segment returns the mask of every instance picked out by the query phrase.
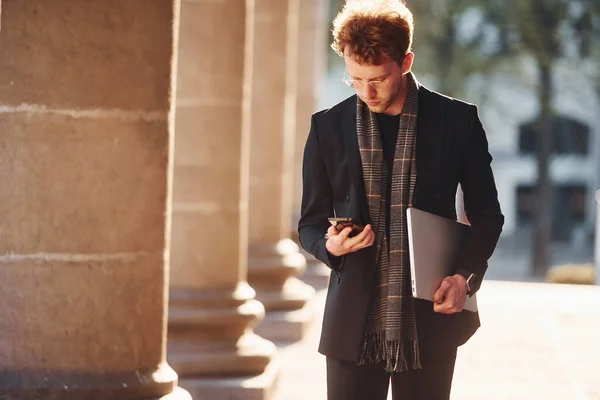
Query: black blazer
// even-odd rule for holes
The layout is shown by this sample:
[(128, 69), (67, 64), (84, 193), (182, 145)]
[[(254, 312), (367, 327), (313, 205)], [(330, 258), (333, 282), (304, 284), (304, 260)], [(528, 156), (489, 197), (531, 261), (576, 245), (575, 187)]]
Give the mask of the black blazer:
[[(358, 360), (363, 331), (375, 269), (375, 246), (344, 255), (340, 261), (326, 251), (324, 235), (329, 227), (328, 216), (354, 217), (362, 225), (370, 223), (362, 172), (356, 128), (356, 94), (329, 109), (313, 115), (304, 154), (302, 208), (298, 228), (300, 242), (304, 249), (331, 268), (332, 274), (328, 290), (319, 351), (327, 356), (350, 361)], [(504, 221), (498, 202), (486, 137), (475, 106), (439, 94), (420, 86), (417, 131), (417, 178), (413, 203), (416, 208), (456, 220), (455, 199), (458, 182), (463, 188), (465, 210), (472, 228), (471, 234), (461, 250), (456, 272), (472, 272), (482, 279), (487, 267), (487, 262), (496, 246)], [(418, 300), (415, 304), (427, 318), (416, 321), (419, 334), (438, 334), (440, 340), (449, 341), (459, 346), (466, 342), (480, 326), (478, 313), (466, 311), (452, 315), (433, 313), (432, 303)]]

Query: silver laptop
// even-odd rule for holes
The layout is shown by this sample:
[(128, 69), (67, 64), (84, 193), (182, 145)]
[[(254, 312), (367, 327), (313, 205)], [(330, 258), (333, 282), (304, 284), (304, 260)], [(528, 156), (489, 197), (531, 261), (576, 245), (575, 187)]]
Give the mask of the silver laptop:
[[(468, 225), (414, 208), (407, 208), (407, 220), (413, 297), (432, 301), (435, 292), (443, 279), (451, 274), (455, 267), (459, 251), (470, 229)], [(476, 295), (467, 298), (464, 309), (471, 311), (477, 311), (477, 304)]]

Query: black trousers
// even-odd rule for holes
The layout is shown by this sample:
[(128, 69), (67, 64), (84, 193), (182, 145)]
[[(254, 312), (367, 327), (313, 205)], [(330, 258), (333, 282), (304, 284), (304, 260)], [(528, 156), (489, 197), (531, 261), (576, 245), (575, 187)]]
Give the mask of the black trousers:
[(393, 400), (448, 400), (449, 398), (456, 356), (456, 348), (454, 351), (440, 352), (423, 357), (427, 352), (421, 351), (421, 362), (424, 369), (390, 373), (386, 372), (384, 363), (370, 364), (360, 366), (353, 362), (332, 359), (327, 356), (327, 376), (328, 400), (386, 400), (391, 378)]
[(423, 369), (392, 373), (385, 372), (385, 363), (359, 365), (355, 362), (339, 360), (327, 357), (327, 378), (328, 400), (386, 400), (391, 379), (393, 400), (449, 400), (457, 352), (457, 345), (447, 337), (444, 322), (449, 317), (433, 312), (431, 303), (421, 301), (417, 301), (415, 307), (420, 346), (420, 359)]

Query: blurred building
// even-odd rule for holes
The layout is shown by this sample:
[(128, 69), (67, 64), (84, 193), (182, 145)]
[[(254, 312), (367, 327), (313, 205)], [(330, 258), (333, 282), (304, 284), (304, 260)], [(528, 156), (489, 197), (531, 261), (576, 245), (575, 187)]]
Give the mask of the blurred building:
[[(553, 123), (555, 144), (550, 169), (555, 188), (553, 211), (553, 240), (569, 242), (576, 248), (591, 246), (595, 217), (594, 193), (599, 186), (600, 174), (600, 101), (592, 83), (592, 76), (582, 73), (581, 66), (575, 69), (571, 62), (564, 60), (556, 64), (553, 79), (555, 91), (553, 101), (555, 113)], [(501, 205), (506, 218), (503, 235), (521, 240), (529, 235), (533, 213), (533, 193), (537, 172), (534, 125), (539, 114), (539, 108), (534, 83), (537, 79), (534, 65), (523, 59), (516, 71), (497, 71), (483, 78), (471, 78), (470, 90), (473, 98), (479, 98), (480, 114), (487, 132), (491, 151), (494, 158), (493, 167), (498, 187)]]

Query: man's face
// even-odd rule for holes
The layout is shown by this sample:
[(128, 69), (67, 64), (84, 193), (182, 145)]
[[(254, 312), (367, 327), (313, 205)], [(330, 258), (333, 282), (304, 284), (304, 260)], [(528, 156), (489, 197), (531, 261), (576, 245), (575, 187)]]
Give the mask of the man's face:
[(350, 55), (346, 52), (344, 59), (346, 65), (347, 75), (345, 78), (351, 80), (358, 96), (365, 102), (370, 110), (377, 113), (383, 113), (398, 100), (403, 83), (403, 72), (401, 66), (393, 60), (387, 56), (383, 56), (381, 64), (377, 65), (361, 65)]

